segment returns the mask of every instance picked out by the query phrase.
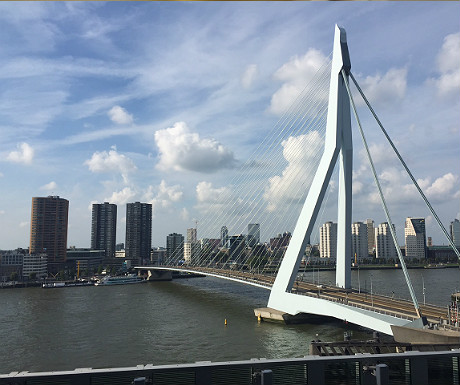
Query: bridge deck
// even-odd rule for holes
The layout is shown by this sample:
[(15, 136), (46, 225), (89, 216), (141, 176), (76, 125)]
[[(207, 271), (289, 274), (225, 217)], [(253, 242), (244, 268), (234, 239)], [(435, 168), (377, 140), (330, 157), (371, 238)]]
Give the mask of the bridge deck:
[[(322, 285), (318, 285), (311, 283), (297, 280), (292, 291), (294, 293), (301, 295), (309, 296), (329, 301), (336, 302), (349, 306), (363, 309), (404, 319), (411, 321), (418, 318), (413, 305), (411, 301), (368, 292), (363, 290), (359, 291), (355, 289), (344, 289), (333, 286)], [(150, 269), (169, 270), (199, 273), (236, 281), (265, 288), (270, 289), (273, 284), (275, 277), (271, 275), (247, 271), (201, 267), (175, 266), (152, 266), (150, 267), (139, 267), (136, 269)], [(427, 318), (428, 322), (436, 324), (443, 324), (448, 323), (448, 317), (447, 308), (433, 305), (421, 305), (421, 312)], [(445, 325), (449, 328), (458, 330), (459, 329)]]

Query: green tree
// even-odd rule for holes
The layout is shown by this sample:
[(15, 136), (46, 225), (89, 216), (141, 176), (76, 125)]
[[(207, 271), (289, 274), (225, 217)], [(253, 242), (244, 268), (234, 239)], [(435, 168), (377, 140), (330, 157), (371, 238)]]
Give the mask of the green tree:
[(10, 276), (10, 280), (13, 281), (17, 281), (19, 276), (17, 272), (12, 272)]
[(32, 272), (31, 274), (30, 272), (29, 279), (31, 280), (35, 280), (37, 276), (37, 273), (36, 272)]

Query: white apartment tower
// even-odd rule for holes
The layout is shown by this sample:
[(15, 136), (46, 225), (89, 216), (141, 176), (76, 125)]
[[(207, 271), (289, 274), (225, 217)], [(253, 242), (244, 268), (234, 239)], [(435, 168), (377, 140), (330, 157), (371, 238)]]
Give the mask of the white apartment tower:
[(351, 238), (352, 236), (352, 255), (353, 259), (357, 259), (360, 260), (364, 258), (367, 258), (369, 254), (368, 249), (368, 225), (361, 222), (356, 222), (352, 224)]
[(450, 233), (452, 241), (457, 248), (460, 248), (460, 221), (457, 219), (456, 219), (450, 223)]
[(405, 235), (406, 257), (411, 258), (425, 259), (426, 242), (425, 223), (425, 218), (413, 218), (407, 217), (405, 224)]
[(329, 222), (325, 222), (320, 228), (320, 258), (329, 258), (336, 259), (337, 255), (337, 223)]
[[(383, 222), (379, 226), (375, 228), (375, 238), (376, 258), (388, 259), (392, 258), (397, 259), (397, 253), (396, 248), (393, 241), (389, 225), (387, 222)], [(394, 224), (393, 227), (394, 230)]]
[(375, 246), (375, 240), (374, 221), (371, 219), (367, 219), (365, 223), (366, 223), (367, 228), (368, 246), (368, 254), (372, 254), (374, 252)]

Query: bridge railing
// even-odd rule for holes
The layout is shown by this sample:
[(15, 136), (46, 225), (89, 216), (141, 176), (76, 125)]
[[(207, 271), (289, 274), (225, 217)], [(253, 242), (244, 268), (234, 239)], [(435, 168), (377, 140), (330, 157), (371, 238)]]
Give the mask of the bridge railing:
[(313, 356), (291, 359), (254, 359), (243, 361), (212, 363), (213, 362), (201, 362), (190, 364), (156, 366), (152, 365), (139, 365), (135, 367), (104, 369), (77, 369), (70, 371), (39, 373), (15, 372), (0, 376), (0, 385), (20, 385), (43, 384), (53, 385), (72, 384), (86, 385), (95, 384), (103, 385), (122, 384), (158, 384), (207, 385), (230, 384), (246, 385), (271, 383), (281, 385), (301, 385), (377, 384), (416, 384), (420, 385), (431, 384), (459, 384), (459, 370), (460, 350), (439, 352), (412, 352), (385, 354), (364, 354), (334, 357)]
[(352, 300), (344, 301), (339, 298), (330, 296), (323, 294), (319, 293), (321, 289), (319, 289), (319, 292), (315, 294), (310, 292), (303, 292), (294, 290), (290, 292), (300, 295), (324, 299), (333, 302), (339, 303), (344, 305), (371, 311), (376, 313), (388, 315), (398, 318), (407, 320), (412, 321), (418, 317), (408, 315), (403, 313), (386, 310), (377, 308), (364, 304), (362, 304)]

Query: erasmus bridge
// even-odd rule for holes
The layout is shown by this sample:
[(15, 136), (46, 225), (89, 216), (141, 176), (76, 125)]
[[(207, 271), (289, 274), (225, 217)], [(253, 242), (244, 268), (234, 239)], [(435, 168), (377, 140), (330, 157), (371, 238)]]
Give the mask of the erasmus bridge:
[[(172, 271), (196, 273), (225, 279), (270, 290), (267, 308), (255, 310), (256, 315), (262, 318), (285, 319), (301, 315), (313, 317), (331, 317), (404, 339), (429, 341), (433, 338), (460, 338), (459, 329), (449, 325), (446, 308), (419, 304), (410, 280), (379, 179), (356, 107), (354, 96), (360, 97), (360, 103), (367, 107), (387, 141), (459, 258), (460, 254), (453, 244), (446, 230), (407, 166), (353, 75), (345, 30), (336, 26), (332, 53), (295, 101), (259, 145), (251, 160), (245, 163), (231, 182), (232, 189), (215, 189), (205, 217), (200, 220), (200, 234), (210, 237), (191, 244), (190, 258), (184, 262), (183, 249), (167, 257), (161, 265), (136, 267), (140, 273), (147, 272), (150, 280), (170, 278)], [(351, 287), (351, 263), (353, 259), (351, 245), (353, 162), (352, 117), (356, 123), (397, 253), (404, 278), (412, 301), (366, 293)], [(324, 215), (330, 196), (335, 194), (337, 203), (336, 284), (322, 285), (304, 282), (299, 272), (306, 248), (315, 235)], [(232, 237), (231, 247), (218, 249), (212, 241), (221, 230), (226, 237), (227, 228), (237, 235), (250, 223), (258, 223), (267, 234), (281, 233), (287, 228), (294, 228), (287, 247), (270, 250), (264, 245), (256, 244), (242, 235)], [(417, 332), (428, 332), (418, 337)], [(349, 88), (354, 84), (354, 92)]]

